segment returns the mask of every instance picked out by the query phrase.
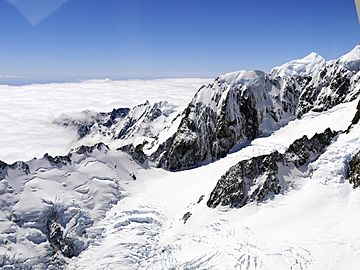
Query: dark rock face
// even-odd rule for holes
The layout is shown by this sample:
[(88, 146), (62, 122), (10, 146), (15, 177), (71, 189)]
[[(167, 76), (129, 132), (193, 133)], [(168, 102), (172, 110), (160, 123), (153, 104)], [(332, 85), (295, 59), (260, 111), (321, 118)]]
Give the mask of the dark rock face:
[(138, 163), (143, 164), (147, 161), (148, 157), (144, 154), (142, 150), (143, 146), (141, 144), (135, 147), (131, 144), (132, 145), (127, 145), (119, 148), (116, 150), (121, 151), (128, 153), (132, 158), (138, 162)]
[(186, 212), (188, 213), (185, 213), (182, 219), (184, 223), (185, 225), (187, 221), (192, 215), (192, 213), (190, 212)]
[(305, 136), (295, 141), (283, 155), (276, 151), (270, 154), (256, 157), (242, 161), (232, 167), (221, 177), (207, 202), (208, 207), (214, 208), (219, 205), (235, 207), (242, 207), (250, 202), (262, 202), (275, 195), (285, 191), (289, 187), (289, 183), (284, 179), (284, 172), (288, 171), (292, 168), (296, 168), (300, 170), (305, 170), (307, 165), (318, 158), (325, 150), (329, 144), (330, 146), (332, 139), (338, 134), (327, 128), (323, 133), (314, 135), (310, 140)]
[[(278, 163), (281, 161), (282, 155), (277, 152), (271, 153), (273, 154), (252, 158), (251, 160), (243, 161), (234, 166), (223, 175), (212, 192), (207, 204), (210, 207), (215, 207), (220, 204), (223, 205), (229, 205), (232, 207), (243, 207), (247, 202), (254, 201), (261, 201), (265, 200), (267, 195), (279, 194), (280, 192), (286, 185), (277, 179)], [(256, 180), (261, 177), (263, 178), (263, 183), (251, 193), (250, 192), (251, 187), (254, 186)]]
[[(81, 211), (77, 213), (77, 216), (71, 215), (69, 217), (69, 209), (65, 209), (60, 205), (56, 205), (54, 204), (49, 207), (49, 211), (47, 214), (44, 234), (45, 234), (50, 245), (55, 253), (60, 253), (64, 256), (70, 258), (74, 257), (79, 255), (87, 246), (82, 240), (86, 228), (93, 224), (93, 221), (87, 217), (85, 213), (81, 212)], [(68, 224), (71, 218), (76, 219), (75, 223), (72, 227), (65, 230), (66, 225)]]
[(348, 173), (349, 182), (352, 184), (354, 189), (359, 187), (360, 185), (360, 151), (359, 153), (355, 155), (352, 159), (349, 164)]
[[(272, 131), (285, 124), (295, 118), (300, 118), (309, 111), (323, 112), (341, 103), (351, 101), (357, 98), (360, 92), (356, 86), (359, 81), (358, 73), (360, 66), (360, 61), (349, 61), (348, 56), (335, 61), (324, 62), (313, 68), (310, 74), (302, 75), (280, 76), (275, 72), (267, 74), (260, 71), (246, 72), (242, 71), (225, 75), (215, 79), (214, 83), (201, 87), (186, 109), (179, 116), (181, 120), (176, 132), (164, 142), (151, 154), (150, 159), (160, 167), (172, 171), (193, 168), (226, 156), (233, 148), (257, 137)], [(359, 46), (354, 50), (360, 50)]]
[(355, 115), (353, 119), (352, 120), (351, 124), (348, 129), (348, 130), (354, 125), (358, 124), (360, 120), (360, 100), (357, 106), (357, 110)]
[(26, 175), (30, 173), (30, 169), (27, 163), (20, 161), (18, 161), (10, 165), (0, 160), (0, 180), (5, 178), (7, 175), (9, 171), (17, 171), (22, 174), (26, 174)]
[(91, 111), (86, 111), (82, 113), (83, 115), (82, 119), (72, 119), (66, 116), (64, 119), (56, 120), (55, 123), (65, 126), (75, 127), (80, 139), (92, 133), (93, 129), (100, 130), (109, 128), (114, 125), (115, 125), (129, 114), (131, 108), (120, 108), (118, 109), (114, 109), (110, 112), (106, 113), (102, 112), (98, 113)]
[(151, 104), (147, 101), (144, 103), (136, 106), (131, 109), (125, 108), (114, 109), (112, 112), (106, 113), (90, 111), (85, 111), (80, 113), (81, 117), (75, 119), (70, 116), (63, 116), (54, 122), (54, 123), (66, 126), (75, 127), (78, 133), (80, 139), (88, 135), (93, 135), (97, 134), (115, 139), (125, 140), (139, 136), (149, 137), (154, 139), (158, 134), (157, 125), (153, 125), (154, 121), (161, 125), (169, 118), (171, 114), (175, 112), (175, 106), (164, 101)]
[(92, 152), (96, 149), (100, 151), (103, 150), (105, 151), (110, 150), (108, 146), (101, 142), (91, 146), (87, 146), (83, 145), (79, 147), (76, 149), (75, 150), (77, 154), (87, 154), (94, 153)]
[[(191, 102), (181, 115), (181, 121), (176, 133), (165, 142), (151, 155), (150, 159), (156, 162), (158, 166), (173, 171), (190, 168), (225, 157), (235, 145), (251, 140), (264, 133), (268, 132), (270, 127), (281, 126), (282, 121), (286, 122), (294, 118), (295, 109), (299, 94), (296, 90), (296, 83), (287, 79), (282, 85), (279, 81), (260, 71), (254, 71), (240, 74), (244, 79), (235, 79), (231, 77), (217, 78), (214, 83), (200, 89)], [(275, 97), (272, 93), (273, 89), (278, 89), (279, 95)], [(253, 78), (249, 83), (246, 79), (246, 76)], [(283, 91), (285, 87), (288, 91)]]
[(53, 157), (46, 153), (43, 157), (49, 161), (51, 165), (56, 166), (60, 166), (67, 165), (71, 164), (71, 156), (72, 154), (70, 153), (64, 156), (57, 156)]
[(284, 156), (286, 160), (293, 163), (298, 168), (305, 166), (314, 161), (319, 157), (319, 155), (323, 153), (326, 147), (330, 145), (333, 139), (339, 132), (332, 131), (328, 128), (322, 133), (316, 134), (310, 139), (306, 136), (294, 141), (289, 147), (287, 151), (285, 152)]
[(60, 225), (54, 221), (49, 220), (47, 226), (48, 224), (48, 240), (55, 250), (59, 251), (66, 257), (71, 258), (77, 255), (76, 252), (76, 248), (74, 244), (71, 239), (64, 236), (64, 234), (63, 230)]
[[(351, 79), (354, 73), (344, 68), (337, 61), (329, 64), (322, 70), (318, 73), (313, 74), (307, 82), (302, 87), (301, 95), (299, 100), (299, 104), (297, 112), (297, 116), (300, 117), (311, 110), (318, 112), (325, 111), (345, 101), (353, 101), (360, 93), (352, 93), (353, 89), (351, 85)], [(322, 92), (323, 88), (331, 90), (327, 93)]]

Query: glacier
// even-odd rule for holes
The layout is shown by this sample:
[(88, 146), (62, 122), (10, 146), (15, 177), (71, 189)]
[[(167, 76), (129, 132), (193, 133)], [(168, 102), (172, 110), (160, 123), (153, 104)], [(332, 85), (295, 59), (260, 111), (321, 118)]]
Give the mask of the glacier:
[[(360, 238), (356, 236), (360, 223), (360, 192), (356, 184), (358, 180), (358, 157), (360, 150), (360, 81), (360, 45), (351, 51), (338, 59), (327, 61), (315, 53), (274, 68), (268, 73), (261, 71), (237, 71), (220, 76), (212, 81), (208, 79), (186, 79), (143, 81), (88, 81), (76, 83), (23, 86), (0, 86), (3, 132), (0, 137), (2, 150), (0, 168), (0, 269), (357, 269), (359, 264)], [(281, 181), (280, 192), (270, 192), (240, 204), (211, 203), (212, 194), (222, 194), (227, 184), (237, 192), (242, 181), (247, 181), (246, 193), (251, 195), (266, 182), (263, 172), (251, 179), (234, 169), (249, 163), (252, 171), (262, 165), (266, 175), (268, 168), (262, 157), (291, 166), (277, 166), (276, 175)], [(222, 181), (229, 170), (234, 177), (229, 183)]]

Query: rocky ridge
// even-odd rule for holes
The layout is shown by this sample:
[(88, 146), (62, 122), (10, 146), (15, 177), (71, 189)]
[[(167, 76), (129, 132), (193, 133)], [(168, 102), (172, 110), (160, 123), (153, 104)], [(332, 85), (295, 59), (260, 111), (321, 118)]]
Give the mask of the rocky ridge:
[(214, 83), (201, 87), (187, 107), (172, 124), (175, 132), (169, 133), (168, 138), (160, 143), (153, 142), (153, 148), (144, 145), (145, 153), (157, 166), (173, 171), (191, 168), (216, 160), (225, 156), (237, 145), (242, 144), (259, 136), (268, 134), (287, 123), (295, 118), (300, 118), (309, 111), (323, 112), (341, 103), (351, 101), (358, 97), (360, 90), (359, 78), (360, 60), (360, 46), (356, 46), (353, 51), (336, 60), (326, 62), (319, 56), (313, 54), (302, 59), (291, 62), (279, 68), (275, 68), (268, 74), (261, 71), (243, 71), (226, 74), (215, 79)]
[(123, 145), (133, 144), (133, 145), (154, 140), (168, 122), (172, 119), (173, 115), (176, 111), (176, 106), (173, 105), (165, 101), (157, 102), (151, 105), (147, 100), (145, 103), (138, 105), (131, 109), (129, 108), (118, 108), (106, 113), (102, 112), (88, 111), (81, 112), (76, 115), (63, 115), (54, 121), (56, 124), (68, 127), (72, 127), (76, 129), (80, 139), (89, 136), (94, 136), (98, 135), (123, 142)]
[(331, 144), (337, 133), (327, 129), (323, 133), (315, 134), (310, 140), (306, 135), (291, 144), (284, 154), (282, 154), (276, 151), (268, 155), (264, 155), (241, 161), (226, 172), (217, 183), (207, 202), (207, 206), (213, 208), (219, 205), (235, 207), (242, 207), (251, 202), (262, 202), (278, 194), (283, 193), (291, 187), (292, 183), (292, 179), (287, 179), (286, 176), (295, 169), (301, 172), (306, 172), (308, 164), (314, 161), (325, 151), (326, 147)]

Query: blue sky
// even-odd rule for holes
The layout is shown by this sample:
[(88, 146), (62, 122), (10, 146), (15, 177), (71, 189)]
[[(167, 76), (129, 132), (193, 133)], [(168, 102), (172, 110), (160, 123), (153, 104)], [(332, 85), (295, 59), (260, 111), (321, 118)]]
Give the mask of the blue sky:
[(0, 0), (0, 71), (1, 81), (12, 80), (4, 77), (10, 75), (29, 80), (57, 81), (107, 77), (116, 79), (174, 77), (210, 77), (230, 71), (242, 69), (257, 69), (268, 70), (272, 67), (292, 59), (304, 56), (312, 51), (316, 51), (327, 59), (335, 58), (352, 49), (360, 40), (360, 28), (353, 0), (220, 0), (69, 0), (51, 15), (36, 25), (29, 23), (14, 6), (4, 0)]

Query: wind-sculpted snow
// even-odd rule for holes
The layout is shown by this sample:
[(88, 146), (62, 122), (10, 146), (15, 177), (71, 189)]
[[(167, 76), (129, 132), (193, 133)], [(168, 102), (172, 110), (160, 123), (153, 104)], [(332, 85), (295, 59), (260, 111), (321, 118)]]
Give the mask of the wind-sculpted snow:
[(47, 154), (42, 159), (34, 159), (27, 162), (18, 162), (12, 165), (1, 163), (0, 168), (0, 215), (1, 219), (0, 228), (0, 268), (23, 269), (61, 269), (69, 258), (79, 255), (95, 238), (99, 232), (92, 228), (105, 216), (106, 212), (122, 198), (127, 195), (122, 187), (126, 182), (134, 181), (132, 176), (141, 168), (124, 153), (111, 152), (107, 146), (101, 143), (94, 146), (83, 146), (62, 157), (53, 157)]
[(158, 166), (173, 171), (191, 168), (225, 157), (235, 147), (243, 145), (261, 135), (267, 135), (295, 118), (300, 118), (309, 111), (323, 112), (341, 103), (351, 101), (357, 98), (360, 92), (360, 72), (360, 46), (357, 46), (352, 52), (336, 60), (326, 62), (319, 56), (312, 54), (304, 59), (291, 62), (275, 69), (269, 74), (259, 71), (243, 71), (230, 73), (219, 77), (212, 83), (200, 88), (186, 109), (181, 113), (173, 124), (175, 132), (170, 132), (167, 139), (159, 143), (153, 142), (152, 149), (148, 145), (144, 146), (144, 151)]
[(219, 205), (228, 205), (232, 207), (242, 207), (248, 203), (253, 202), (262, 202), (278, 194), (283, 193), (293, 184), (292, 179), (287, 176), (294, 173), (297, 169), (299, 173), (307, 171), (307, 165), (317, 159), (323, 152), (337, 134), (329, 129), (327, 129), (322, 133), (316, 134), (310, 139), (305, 136), (291, 144), (285, 153), (281, 154), (276, 151), (268, 155), (255, 157), (249, 160), (245, 160), (230, 168), (221, 178), (212, 192), (206, 204), (210, 207), (215, 207)]

